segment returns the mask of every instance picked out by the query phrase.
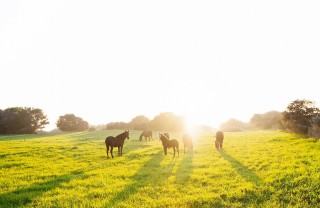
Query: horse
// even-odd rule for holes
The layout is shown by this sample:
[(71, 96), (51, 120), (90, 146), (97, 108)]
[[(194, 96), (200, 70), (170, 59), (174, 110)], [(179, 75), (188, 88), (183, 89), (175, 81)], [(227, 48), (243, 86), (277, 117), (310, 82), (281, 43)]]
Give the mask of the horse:
[(217, 150), (222, 150), (223, 143), (224, 137), (224, 133), (221, 131), (217, 131), (216, 134), (215, 146)]
[(184, 154), (187, 147), (189, 153), (190, 149), (192, 152), (193, 148), (193, 144), (192, 139), (190, 136), (191, 135), (185, 134), (184, 133), (182, 140), (183, 140), (184, 148)]
[(163, 135), (167, 137), (169, 140), (170, 138), (168, 133), (167, 133), (163, 133)]
[(139, 141), (141, 141), (143, 136), (144, 136), (146, 141), (147, 141), (147, 139), (148, 137), (150, 142), (150, 137), (152, 140), (152, 131), (146, 130), (148, 131), (143, 131), (140, 136), (139, 139)]
[(114, 147), (118, 147), (118, 155), (121, 156), (122, 156), (122, 151), (124, 143), (124, 139), (125, 141), (126, 137), (129, 141), (129, 131), (124, 130), (126, 131), (120, 134), (115, 137), (111, 136), (106, 137), (105, 142), (106, 146), (107, 158), (109, 158), (108, 154), (109, 150), (109, 147), (111, 147), (110, 153), (111, 153), (112, 158), (114, 158), (113, 153), (113, 149)]
[(169, 148), (173, 147), (174, 152), (174, 156), (172, 157), (175, 157), (175, 153), (177, 149), (178, 155), (179, 157), (179, 143), (176, 139), (172, 139), (170, 140), (163, 134), (159, 133), (159, 138), (162, 142), (162, 144), (164, 148), (164, 154), (167, 155), (167, 148)]

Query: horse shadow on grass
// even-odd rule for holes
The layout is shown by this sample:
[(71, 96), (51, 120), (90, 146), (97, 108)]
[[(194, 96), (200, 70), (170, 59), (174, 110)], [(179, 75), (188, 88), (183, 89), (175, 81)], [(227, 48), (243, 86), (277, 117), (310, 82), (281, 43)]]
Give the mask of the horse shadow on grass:
[(117, 207), (118, 202), (124, 201), (139, 191), (140, 188), (142, 188), (147, 185), (151, 184), (154, 186), (160, 184), (168, 179), (168, 177), (172, 175), (172, 170), (176, 163), (172, 163), (168, 165), (168, 166), (164, 168), (160, 166), (160, 164), (164, 158), (162, 150), (159, 150), (156, 154), (147, 161), (130, 179), (133, 182), (130, 184), (112, 198), (110, 199), (108, 203), (103, 206), (106, 207)]
[(36, 183), (26, 187), (21, 188), (11, 192), (2, 194), (0, 196), (0, 207), (19, 207), (26, 206), (34, 201), (33, 200), (33, 199), (44, 194), (46, 192), (61, 186), (62, 183), (66, 183), (74, 179), (83, 175), (83, 171), (79, 170), (75, 171), (73, 171), (67, 174), (62, 175), (42, 183)]
[(242, 164), (233, 157), (226, 152), (224, 151), (220, 151), (220, 153), (224, 159), (226, 159), (239, 174), (246, 180), (250, 182), (251, 182), (257, 186), (259, 186), (262, 182), (262, 181), (259, 176), (258, 176), (251, 170), (247, 167)]
[(176, 183), (180, 185), (184, 185), (185, 184), (189, 181), (190, 177), (191, 174), (194, 167), (193, 164), (193, 154), (195, 153), (189, 153), (184, 155), (182, 161), (181, 161), (176, 173)]

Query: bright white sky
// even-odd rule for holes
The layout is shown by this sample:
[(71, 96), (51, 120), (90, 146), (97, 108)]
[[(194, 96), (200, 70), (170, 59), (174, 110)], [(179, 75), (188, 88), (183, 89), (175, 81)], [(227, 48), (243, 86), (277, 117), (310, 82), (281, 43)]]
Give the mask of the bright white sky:
[(41, 108), (48, 117), (51, 123), (46, 129), (54, 128), (58, 117), (67, 113), (73, 113), (92, 124), (104, 124), (114, 121), (123, 121), (128, 122), (135, 116), (144, 115), (152, 119), (161, 112), (170, 112), (185, 116), (193, 123), (206, 124), (216, 127), (231, 118), (247, 122), (256, 113), (263, 113), (273, 110), (283, 111), (289, 103), (296, 99), (307, 99), (316, 102), (316, 107), (320, 105), (318, 73), (320, 69), (320, 1), (253, 1), (176, 1), (172, 0), (152, 1), (83, 1), (75, 0), (35, 1), (29, 0), (24, 1), (2, 0), (0, 4), (0, 86), (1, 92), (0, 109), (11, 107), (32, 107)]

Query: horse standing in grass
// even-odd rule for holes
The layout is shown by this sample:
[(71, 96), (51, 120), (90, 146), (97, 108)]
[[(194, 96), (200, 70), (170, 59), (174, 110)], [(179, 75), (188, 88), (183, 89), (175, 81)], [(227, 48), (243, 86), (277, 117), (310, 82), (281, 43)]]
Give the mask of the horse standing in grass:
[(179, 142), (175, 139), (173, 139), (169, 140), (165, 135), (160, 133), (159, 136), (159, 138), (162, 142), (162, 144), (164, 148), (164, 154), (167, 155), (167, 148), (171, 148), (172, 147), (174, 151), (174, 156), (172, 157), (175, 157), (175, 153), (177, 149), (178, 155), (179, 157)]
[(224, 137), (224, 133), (221, 131), (217, 131), (216, 134), (215, 146), (217, 150), (222, 150)]
[(152, 140), (152, 131), (146, 130), (147, 131), (143, 131), (140, 136), (139, 139), (139, 141), (141, 141), (143, 136), (144, 136), (146, 141), (147, 141), (147, 139), (148, 137), (150, 142), (150, 137)]
[(126, 131), (120, 134), (115, 137), (111, 136), (108, 136), (105, 140), (107, 156), (109, 158), (108, 154), (109, 150), (109, 147), (111, 147), (110, 153), (111, 153), (112, 158), (114, 158), (113, 153), (113, 149), (114, 147), (118, 147), (118, 155), (121, 156), (122, 156), (122, 152), (124, 143), (124, 140), (127, 138), (129, 141), (129, 131)]
[(186, 150), (187, 147), (188, 152), (193, 150), (193, 142), (191, 137), (189, 136), (191, 135), (185, 134), (184, 133), (182, 140), (183, 140), (184, 148), (184, 154)]

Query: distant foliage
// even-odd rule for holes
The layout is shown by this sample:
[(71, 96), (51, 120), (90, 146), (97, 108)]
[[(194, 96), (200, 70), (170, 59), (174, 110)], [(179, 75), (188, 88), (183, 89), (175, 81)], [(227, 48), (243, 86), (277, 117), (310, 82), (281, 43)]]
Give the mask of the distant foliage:
[(311, 137), (320, 139), (318, 138), (320, 138), (320, 116), (317, 116), (312, 118), (312, 122), (311, 126), (308, 131), (308, 135)]
[(182, 131), (184, 126), (184, 121), (182, 117), (180, 116), (178, 116), (170, 112), (163, 112), (165, 113), (161, 113), (158, 115), (152, 120), (151, 119), (150, 125), (152, 129), (152, 130), (165, 131)]
[(320, 111), (316, 106), (315, 108), (314, 102), (306, 100), (295, 100), (289, 104), (286, 110), (282, 114), (281, 123), (282, 121), (282, 128), (287, 131), (306, 135), (310, 132), (310, 128), (316, 128), (317, 124), (313, 122), (313, 120), (317, 122), (317, 117), (319, 117), (320, 115)]
[(57, 128), (62, 131), (76, 132), (80, 131), (84, 131), (89, 129), (89, 124), (81, 118), (79, 117), (77, 117), (73, 114), (67, 114), (63, 116), (60, 116), (56, 124), (57, 124)]
[(0, 134), (32, 134), (37, 133), (35, 132), (42, 129), (46, 126), (45, 125), (49, 124), (47, 117), (43, 112), (42, 110), (37, 108), (23, 107), (15, 107), (11, 108), (8, 108), (4, 110), (0, 110)]
[(246, 129), (247, 129), (248, 125), (248, 124), (238, 120), (234, 119), (231, 119), (227, 121), (228, 122), (223, 123), (220, 125), (220, 129), (223, 131), (227, 131), (231, 132), (242, 131)]
[(272, 129), (279, 128), (279, 124), (281, 121), (281, 112), (275, 111), (271, 111), (263, 114), (253, 114), (255, 115), (251, 118), (250, 123), (251, 124), (256, 127), (260, 129)]
[(111, 122), (107, 124), (106, 127), (107, 130), (120, 129), (124, 129), (122, 130), (128, 129), (128, 125), (129, 127), (128, 123), (124, 122)]
[(150, 121), (146, 116), (142, 115), (138, 116), (135, 116), (137, 117), (133, 118), (129, 124), (129, 128), (135, 130), (145, 130), (150, 128)]

